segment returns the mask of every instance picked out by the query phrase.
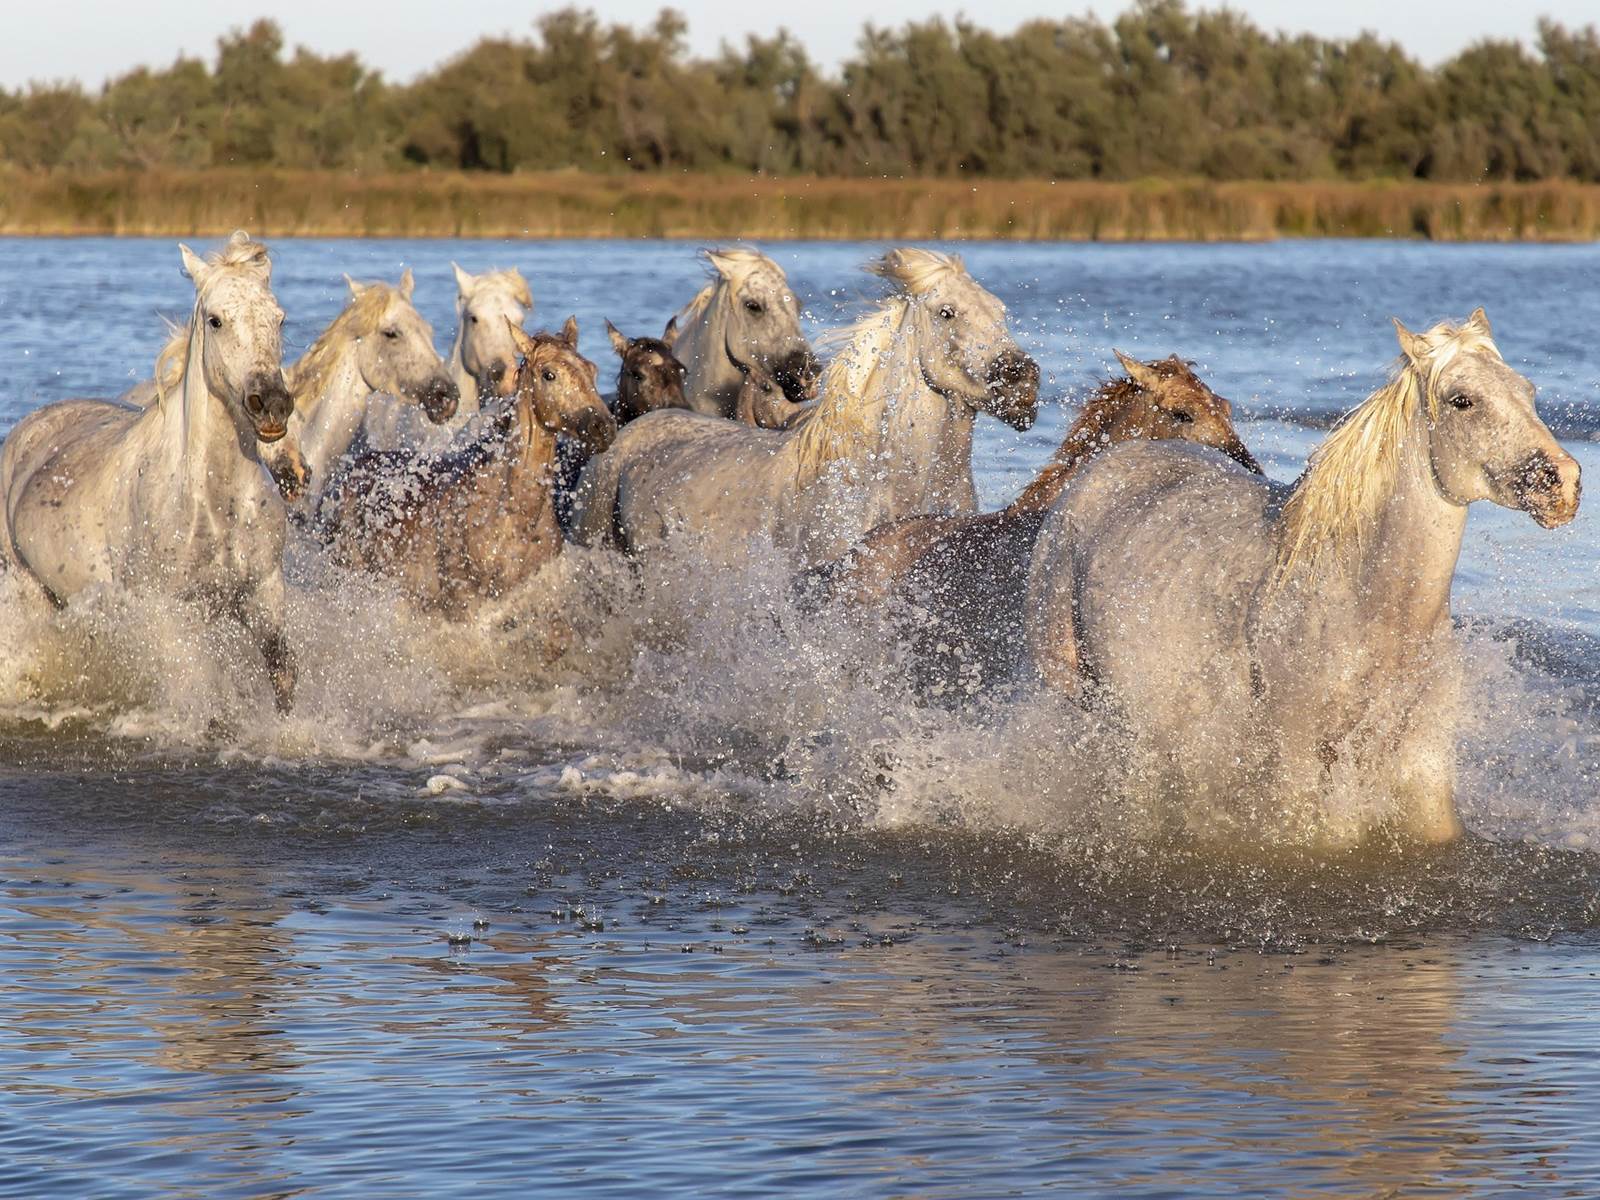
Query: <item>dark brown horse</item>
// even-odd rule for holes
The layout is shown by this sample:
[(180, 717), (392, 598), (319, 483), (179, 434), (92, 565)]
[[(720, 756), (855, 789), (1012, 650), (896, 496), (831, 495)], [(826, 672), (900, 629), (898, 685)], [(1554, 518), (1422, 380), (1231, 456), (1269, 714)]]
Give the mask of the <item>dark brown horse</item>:
[(1030, 558), (1045, 515), (1081, 464), (1111, 445), (1134, 439), (1181, 439), (1216, 448), (1259, 475), (1261, 468), (1232, 427), (1230, 402), (1216, 395), (1176, 356), (1145, 364), (1115, 351), (1128, 376), (1103, 384), (1091, 397), (1051, 461), (1008, 508), (982, 515), (916, 516), (878, 527), (847, 555), (821, 573), (828, 591), (858, 603), (906, 602), (915, 628), (913, 641), (923, 686), (936, 695), (963, 694), (1012, 674), (1022, 645), (1022, 607)]
[(690, 408), (685, 392), (686, 369), (672, 352), (677, 332), (675, 316), (668, 323), (660, 338), (641, 337), (628, 339), (607, 319), (606, 328), (610, 342), (620, 361), (616, 391), (607, 398), (619, 427), (651, 411), (664, 408)]
[(616, 435), (616, 422), (596, 390), (596, 365), (577, 354), (577, 322), (569, 317), (560, 334), (528, 334), (512, 326), (521, 360), (516, 372), (503, 375), (500, 386), (508, 401), (498, 406), (477, 443), (436, 457), (414, 461), (402, 452), (373, 452), (359, 457), (333, 486), (317, 514), (338, 563), (396, 579), (408, 597), (458, 620), (468, 615), (477, 603), (504, 595), (560, 553), (564, 540), (556, 519), (552, 493), (557, 437), (571, 438), (595, 453), (605, 449)]

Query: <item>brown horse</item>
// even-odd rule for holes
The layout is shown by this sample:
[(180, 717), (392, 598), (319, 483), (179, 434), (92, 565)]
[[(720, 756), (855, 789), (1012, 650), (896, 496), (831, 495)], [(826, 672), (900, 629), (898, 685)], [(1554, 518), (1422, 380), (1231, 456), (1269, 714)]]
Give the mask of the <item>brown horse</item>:
[[(674, 356), (673, 347), (677, 336), (676, 317), (670, 318), (661, 338), (628, 338), (607, 319), (605, 323), (609, 339), (620, 360), (616, 390), (603, 397), (619, 428), (655, 409), (691, 408), (685, 393), (686, 367)], [(568, 527), (575, 490), (583, 469), (595, 451), (577, 438), (559, 438), (554, 476), (554, 495), (558, 521), (564, 533)]]
[(510, 401), (497, 407), (481, 439), (461, 450), (415, 461), (401, 452), (372, 452), (358, 458), (333, 486), (317, 517), (337, 563), (396, 579), (407, 596), (456, 620), (468, 616), (476, 603), (501, 597), (559, 554), (564, 540), (556, 520), (552, 492), (557, 437), (573, 438), (594, 453), (605, 449), (616, 435), (616, 422), (596, 390), (597, 367), (577, 353), (577, 324), (570, 317), (559, 335), (511, 330), (521, 359), (516, 371), (502, 376), (500, 388)]
[(743, 375), (735, 406), (735, 419), (748, 425), (773, 430), (785, 430), (803, 414), (807, 414), (815, 408), (814, 402), (796, 402), (789, 400), (773, 375), (759, 364), (744, 364), (735, 359), (735, 363)]
[(1045, 515), (1080, 466), (1112, 444), (1137, 439), (1182, 439), (1215, 448), (1259, 475), (1261, 468), (1232, 427), (1230, 402), (1212, 392), (1177, 356), (1145, 364), (1115, 351), (1128, 376), (1105, 383), (1092, 395), (1051, 461), (1008, 508), (988, 514), (910, 517), (875, 528), (849, 554), (820, 573), (829, 593), (860, 603), (881, 603), (893, 598), (907, 602), (916, 618), (913, 642), (924, 688), (938, 695), (974, 692), (980, 683), (1008, 678), (1022, 649), (1022, 606), (1031, 554)]
[(675, 317), (670, 320), (660, 338), (641, 337), (628, 339), (607, 319), (606, 327), (610, 343), (621, 361), (615, 393), (607, 399), (620, 427), (651, 411), (666, 408), (690, 408), (685, 392), (686, 369), (673, 352), (677, 331)]

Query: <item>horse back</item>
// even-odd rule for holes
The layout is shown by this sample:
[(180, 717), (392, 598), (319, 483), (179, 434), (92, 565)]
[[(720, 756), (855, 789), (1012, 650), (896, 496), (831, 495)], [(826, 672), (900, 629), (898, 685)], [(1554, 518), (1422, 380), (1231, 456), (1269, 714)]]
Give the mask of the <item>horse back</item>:
[[(1245, 631), (1253, 602), (1267, 578), (1275, 558), (1274, 518), (1287, 488), (1256, 476), (1214, 450), (1179, 442), (1128, 442), (1085, 464), (1045, 517), (1030, 561), (1026, 615), (1029, 641), (1036, 647), (1072, 643), (1080, 672), (1109, 683), (1123, 693), (1149, 691), (1141, 702), (1162, 703), (1191, 692), (1200, 674), (1233, 655), (1237, 671), (1223, 663), (1223, 673), (1244, 671)], [(1046, 627), (1071, 621), (1071, 631)]]

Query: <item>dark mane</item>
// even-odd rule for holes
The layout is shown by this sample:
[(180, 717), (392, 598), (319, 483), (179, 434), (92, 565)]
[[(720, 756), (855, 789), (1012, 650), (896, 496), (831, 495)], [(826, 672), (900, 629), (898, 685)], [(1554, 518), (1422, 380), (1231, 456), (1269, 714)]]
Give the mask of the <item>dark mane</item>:
[[(1040, 511), (1054, 502), (1064, 477), (1105, 446), (1104, 435), (1113, 421), (1127, 406), (1144, 393), (1144, 389), (1126, 375), (1104, 381), (1091, 393), (1081, 413), (1069, 429), (1055, 455), (1011, 505), (1012, 510), (1018, 512)], [(1172, 356), (1151, 365), (1164, 380), (1192, 374), (1189, 364)]]

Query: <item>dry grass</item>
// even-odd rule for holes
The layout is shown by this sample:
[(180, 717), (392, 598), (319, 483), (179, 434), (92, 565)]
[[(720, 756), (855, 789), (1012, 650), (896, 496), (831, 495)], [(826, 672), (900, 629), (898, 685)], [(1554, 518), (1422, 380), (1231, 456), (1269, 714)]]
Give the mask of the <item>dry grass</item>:
[(1468, 185), (1401, 183), (1221, 183), (1174, 181), (1107, 183), (993, 180), (845, 179), (662, 175), (396, 173), (370, 174), (268, 170), (69, 172), (30, 173), (0, 168), (0, 233), (19, 235), (220, 235), (241, 226), (263, 236), (571, 238), (599, 237), (928, 239), (987, 238), (1030, 240), (1259, 240), (1277, 237), (1416, 237), (1443, 240), (1585, 240), (1600, 237), (1600, 186), (1564, 182)]

